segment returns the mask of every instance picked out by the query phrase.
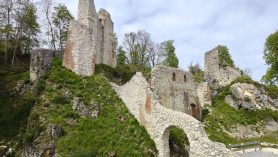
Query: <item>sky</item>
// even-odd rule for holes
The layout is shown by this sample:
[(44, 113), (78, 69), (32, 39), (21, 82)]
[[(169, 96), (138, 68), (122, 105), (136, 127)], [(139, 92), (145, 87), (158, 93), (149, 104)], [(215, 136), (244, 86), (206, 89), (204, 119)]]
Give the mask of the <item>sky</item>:
[[(278, 29), (278, 0), (170, 0), (95, 0), (96, 10), (103, 8), (110, 12), (114, 25), (115, 32), (119, 39), (119, 43), (122, 43), (124, 34), (130, 32), (141, 30), (145, 30), (150, 33), (152, 38), (155, 42), (160, 43), (166, 40), (175, 40), (176, 53), (180, 62), (180, 67), (186, 69), (191, 62), (204, 65), (204, 54), (219, 45), (226, 45), (229, 49), (236, 66), (242, 69), (250, 68), (252, 72), (252, 76), (255, 80), (259, 81), (266, 71), (267, 67), (263, 59), (264, 44), (267, 37)], [(64, 3), (75, 17), (77, 16), (78, 0), (55, 0), (56, 3)]]

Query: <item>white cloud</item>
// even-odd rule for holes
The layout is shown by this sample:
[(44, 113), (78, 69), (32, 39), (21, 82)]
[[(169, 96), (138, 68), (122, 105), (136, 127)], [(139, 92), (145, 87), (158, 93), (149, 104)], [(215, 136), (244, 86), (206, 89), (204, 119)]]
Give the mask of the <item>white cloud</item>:
[[(225, 0), (221, 1), (217, 0), (174, 0), (172, 1), (166, 0), (95, 0), (96, 9), (104, 8), (110, 12), (115, 25), (115, 31), (118, 35), (121, 43), (124, 33), (131, 31), (135, 31), (139, 29), (144, 29), (150, 33), (156, 42), (161, 42), (165, 40), (171, 39), (175, 40), (176, 52), (179, 58), (182, 67), (185, 68), (193, 61), (203, 64), (204, 60), (204, 53), (210, 50), (219, 44), (224, 44), (228, 46), (237, 66), (241, 68), (251, 68), (255, 79), (260, 80), (261, 76), (265, 73), (266, 67), (262, 58), (264, 42), (267, 36), (278, 29), (278, 0), (240, 0)], [(77, 13), (77, 0), (57, 0), (57, 2), (64, 2), (75, 16)]]

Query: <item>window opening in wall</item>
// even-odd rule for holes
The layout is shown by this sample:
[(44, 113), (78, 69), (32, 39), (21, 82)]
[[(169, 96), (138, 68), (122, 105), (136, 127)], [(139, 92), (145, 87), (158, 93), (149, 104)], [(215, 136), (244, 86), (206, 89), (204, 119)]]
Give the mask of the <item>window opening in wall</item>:
[(188, 76), (184, 75), (184, 82), (187, 82), (187, 77)]
[(176, 74), (174, 72), (172, 75), (172, 81), (176, 81)]

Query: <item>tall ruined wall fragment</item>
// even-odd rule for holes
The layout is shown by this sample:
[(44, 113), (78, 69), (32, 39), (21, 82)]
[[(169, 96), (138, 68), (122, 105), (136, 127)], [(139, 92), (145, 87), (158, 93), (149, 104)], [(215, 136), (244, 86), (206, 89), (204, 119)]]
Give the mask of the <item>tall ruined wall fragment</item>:
[(63, 59), (63, 64), (66, 68), (71, 70), (77, 74), (80, 75), (86, 76), (90, 76), (94, 74), (95, 70), (95, 52), (93, 39), (92, 32), (89, 28), (84, 25), (82, 25), (76, 21), (72, 21), (69, 28), (68, 37), (64, 54)]
[(208, 83), (214, 87), (217, 88), (228, 85), (233, 81), (240, 76), (241, 76), (241, 74), (240, 70), (234, 68), (229, 66), (225, 67), (221, 67), (220, 65), (219, 54), (219, 50), (216, 48), (210, 51), (205, 54), (205, 76)]
[(78, 75), (89, 76), (93, 75), (95, 72), (95, 64), (105, 64), (116, 68), (116, 60), (115, 47), (113, 37), (113, 23), (109, 13), (102, 8), (99, 13), (97, 13), (94, 4), (94, 0), (80, 0), (78, 8), (78, 20), (73, 20), (70, 25), (68, 35), (66, 46), (63, 59), (63, 66), (73, 71)]
[(163, 66), (157, 66), (152, 70), (151, 77), (151, 88), (156, 96), (158, 96), (159, 102), (164, 106), (175, 111), (179, 111), (191, 115), (196, 118), (199, 119), (201, 118), (201, 110), (197, 94), (197, 87), (194, 81), (192, 74), (188, 72), (186, 72), (180, 69), (167, 67)]
[(100, 9), (100, 10), (98, 13), (99, 18), (102, 25), (102, 31), (101, 29), (102, 35), (102, 59), (101, 63), (108, 65), (109, 65), (112, 67), (116, 67), (117, 62), (116, 55), (116, 47), (114, 39), (113, 23), (110, 15), (106, 10), (102, 9)]

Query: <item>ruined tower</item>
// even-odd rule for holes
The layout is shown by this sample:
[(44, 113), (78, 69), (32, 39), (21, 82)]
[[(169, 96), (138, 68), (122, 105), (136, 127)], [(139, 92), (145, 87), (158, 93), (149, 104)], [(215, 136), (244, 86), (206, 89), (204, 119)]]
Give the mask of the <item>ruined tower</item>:
[(222, 87), (228, 85), (237, 78), (241, 76), (241, 71), (233, 67), (228, 66), (224, 67), (221, 67), (220, 65), (219, 52), (218, 48), (214, 48), (214, 49), (210, 51), (205, 54), (205, 74), (206, 80), (209, 84), (210, 85), (216, 88)]
[(103, 9), (99, 9), (101, 10), (97, 14), (94, 3), (94, 0), (79, 0), (78, 13), (78, 19), (72, 21), (69, 28), (68, 37), (64, 54), (63, 61), (63, 66), (79, 75), (88, 76), (92, 76), (95, 72), (95, 64), (105, 64), (116, 68), (115, 44), (114, 39), (113, 23), (111, 17), (109, 13)]

